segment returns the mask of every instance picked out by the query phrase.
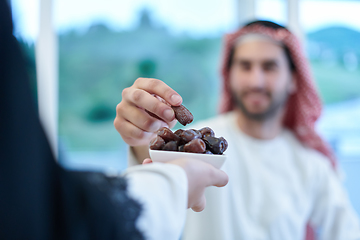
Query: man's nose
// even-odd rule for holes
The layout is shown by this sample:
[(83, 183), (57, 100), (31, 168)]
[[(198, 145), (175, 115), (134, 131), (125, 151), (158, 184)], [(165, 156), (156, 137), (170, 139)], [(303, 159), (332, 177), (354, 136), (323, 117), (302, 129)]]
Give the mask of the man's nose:
[(264, 83), (264, 74), (261, 68), (259, 67), (253, 67), (251, 70), (249, 78), (249, 82), (252, 88), (253, 87), (262, 87)]

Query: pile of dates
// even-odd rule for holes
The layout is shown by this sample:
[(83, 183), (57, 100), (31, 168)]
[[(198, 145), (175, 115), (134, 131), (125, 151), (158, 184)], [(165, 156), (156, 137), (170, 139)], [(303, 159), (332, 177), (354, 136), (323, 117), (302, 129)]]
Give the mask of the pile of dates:
[(169, 128), (163, 127), (157, 132), (157, 137), (151, 140), (150, 145), (150, 150), (157, 150), (174, 151), (195, 153), (212, 154), (223, 154), (228, 147), (228, 143), (223, 137), (217, 138), (211, 128), (207, 127), (197, 130), (193, 129), (185, 130), (180, 129), (174, 132), (172, 132)]

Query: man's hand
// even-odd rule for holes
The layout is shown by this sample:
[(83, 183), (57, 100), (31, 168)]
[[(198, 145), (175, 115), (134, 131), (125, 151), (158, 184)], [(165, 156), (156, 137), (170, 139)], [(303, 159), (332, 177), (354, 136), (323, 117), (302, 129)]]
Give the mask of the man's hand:
[(148, 145), (151, 139), (155, 137), (155, 134), (160, 128), (165, 126), (171, 128), (175, 125), (176, 121), (174, 112), (169, 105), (178, 106), (182, 104), (182, 98), (176, 92), (163, 82), (157, 79), (147, 78), (138, 78), (131, 87), (124, 89), (122, 93), (122, 101), (117, 106), (116, 110), (117, 114), (114, 123), (115, 128), (120, 134), (125, 142), (131, 146), (137, 146)]
[[(188, 159), (184, 158), (167, 162), (167, 164), (172, 164), (177, 165), (183, 168), (187, 174), (188, 182), (188, 208), (192, 208), (196, 212), (203, 211), (206, 205), (206, 201), (204, 193), (206, 187), (213, 186), (221, 187), (225, 186), (228, 182), (228, 177), (226, 173), (221, 170), (217, 169), (211, 165), (202, 161), (194, 159)], [(152, 163), (151, 159), (145, 159), (142, 164), (147, 164)]]

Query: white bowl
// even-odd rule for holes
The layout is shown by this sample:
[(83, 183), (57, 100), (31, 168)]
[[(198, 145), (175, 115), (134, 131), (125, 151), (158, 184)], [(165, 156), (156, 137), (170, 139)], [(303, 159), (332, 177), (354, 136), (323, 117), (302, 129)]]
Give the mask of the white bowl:
[(226, 159), (226, 155), (215, 155), (194, 153), (182, 152), (171, 151), (157, 150), (150, 150), (149, 148), (150, 158), (151, 158), (153, 162), (165, 162), (181, 158), (188, 158), (200, 160), (210, 164), (216, 168), (220, 169)]

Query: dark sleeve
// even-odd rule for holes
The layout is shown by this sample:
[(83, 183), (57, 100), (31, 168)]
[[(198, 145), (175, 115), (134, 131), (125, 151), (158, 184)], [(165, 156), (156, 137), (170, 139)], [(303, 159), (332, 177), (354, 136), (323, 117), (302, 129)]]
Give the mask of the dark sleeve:
[(127, 186), (127, 181), (123, 178), (110, 178), (101, 173), (92, 173), (70, 172), (62, 170), (61, 175), (60, 191), (62, 200), (57, 202), (62, 205), (57, 208), (65, 210), (58, 214), (65, 225), (61, 228), (66, 229), (66, 235), (64, 239), (132, 239), (136, 240), (144, 239), (142, 235), (136, 228), (135, 223), (140, 213), (141, 207), (138, 203), (128, 197), (126, 190)]
[(134, 226), (141, 209), (140, 205), (127, 196), (125, 179), (110, 179), (101, 174), (72, 172), (66, 171), (57, 165), (39, 120), (35, 105), (31, 93), (24, 60), (19, 48), (17, 41), (12, 34), (12, 25), (11, 14), (6, 0), (0, 0), (0, 239), (143, 239), (142, 235)]

